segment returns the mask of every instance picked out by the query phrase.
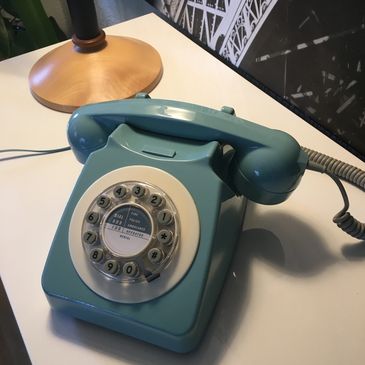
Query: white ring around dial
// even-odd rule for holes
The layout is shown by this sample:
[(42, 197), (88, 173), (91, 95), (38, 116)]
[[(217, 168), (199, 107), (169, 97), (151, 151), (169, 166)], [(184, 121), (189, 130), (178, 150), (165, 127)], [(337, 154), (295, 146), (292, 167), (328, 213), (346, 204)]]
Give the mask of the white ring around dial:
[[(136, 303), (148, 301), (158, 297), (170, 290), (180, 281), (189, 269), (195, 257), (199, 245), (200, 229), (198, 212), (193, 199), (183, 184), (172, 175), (160, 169), (152, 167), (135, 165), (121, 168), (110, 172), (97, 180), (87, 189), (77, 204), (72, 216), (69, 229), (69, 249), (73, 264), (80, 277), (89, 288), (99, 295), (110, 300), (123, 303)], [(171, 262), (166, 269), (162, 271), (160, 277), (150, 282), (125, 283), (110, 279), (92, 267), (84, 251), (81, 236), (83, 222), (86, 213), (96, 196), (111, 186), (118, 183), (131, 180), (144, 182), (157, 186), (169, 196), (175, 205), (180, 222), (180, 234), (178, 247)]]

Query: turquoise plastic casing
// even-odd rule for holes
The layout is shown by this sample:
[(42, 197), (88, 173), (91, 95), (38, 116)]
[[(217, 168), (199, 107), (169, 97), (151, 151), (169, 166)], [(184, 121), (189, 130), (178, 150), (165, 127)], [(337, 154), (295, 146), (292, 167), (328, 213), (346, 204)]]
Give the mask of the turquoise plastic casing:
[[(68, 126), (68, 138), (76, 158), (85, 165), (64, 212), (49, 253), (42, 277), (42, 286), (51, 305), (55, 308), (76, 317), (177, 352), (188, 352), (197, 346), (208, 324), (223, 284), (240, 232), (246, 197), (256, 202), (266, 204), (276, 204), (286, 200), (299, 183), (307, 164), (307, 156), (292, 137), (281, 131), (269, 129), (236, 117), (232, 109), (224, 107), (221, 112), (191, 104), (165, 100), (151, 100), (143, 94), (140, 98), (89, 105), (80, 108), (73, 113)], [(179, 180), (190, 193), (198, 210), (200, 233), (198, 248), (194, 260), (183, 278), (165, 294), (144, 303), (124, 304), (105, 299), (92, 291), (80, 278), (72, 263), (69, 248), (68, 237), (71, 218), (77, 204), (89, 186), (109, 172), (128, 166), (149, 166), (165, 171)]]
[[(47, 259), (42, 278), (42, 286), (52, 307), (77, 318), (105, 327), (176, 352), (188, 352), (197, 346), (208, 324), (221, 289), (240, 233), (245, 204), (245, 198), (236, 195), (226, 182), (228, 173), (229, 155), (223, 153), (221, 145), (217, 142), (202, 142), (166, 137), (135, 130), (126, 124), (122, 124), (115, 129), (108, 139), (105, 146), (90, 154), (67, 205), (58, 228)], [(200, 234), (198, 250), (191, 266), (181, 281), (167, 293), (155, 299), (142, 303), (126, 304), (110, 301), (96, 294), (85, 285), (78, 275), (71, 261), (68, 243), (68, 234), (71, 217), (77, 203), (87, 188), (95, 181), (110, 171), (129, 165), (142, 165), (155, 167), (163, 170), (176, 177), (191, 193), (199, 214)]]

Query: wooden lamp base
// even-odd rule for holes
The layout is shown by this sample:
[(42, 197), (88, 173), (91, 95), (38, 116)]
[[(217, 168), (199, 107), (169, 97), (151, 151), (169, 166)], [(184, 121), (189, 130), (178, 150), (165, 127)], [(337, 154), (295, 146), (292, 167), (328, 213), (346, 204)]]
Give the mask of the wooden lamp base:
[(80, 106), (85, 104), (133, 97), (139, 92), (149, 92), (158, 84), (162, 75), (162, 63), (158, 52), (152, 47), (146, 43), (133, 38), (113, 36), (106, 36), (103, 31), (100, 36), (90, 41), (84, 41), (77, 39), (74, 35), (73, 40), (53, 50), (44, 56), (32, 67), (29, 77), (29, 81), (32, 94), (41, 104), (56, 110), (70, 113)]

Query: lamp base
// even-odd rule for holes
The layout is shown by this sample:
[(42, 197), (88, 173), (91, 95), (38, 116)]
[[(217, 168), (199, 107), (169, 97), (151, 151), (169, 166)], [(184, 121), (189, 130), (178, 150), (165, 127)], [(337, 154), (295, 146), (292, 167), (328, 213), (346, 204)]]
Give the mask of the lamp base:
[(38, 60), (32, 68), (29, 75), (29, 81), (32, 94), (41, 104), (56, 110), (70, 113), (80, 106), (86, 104), (134, 97), (139, 92), (149, 92), (158, 84), (162, 75), (162, 63), (158, 52), (148, 44), (134, 38), (114, 36), (107, 36), (104, 45), (88, 50), (79, 47), (70, 41), (63, 45), (53, 50)]

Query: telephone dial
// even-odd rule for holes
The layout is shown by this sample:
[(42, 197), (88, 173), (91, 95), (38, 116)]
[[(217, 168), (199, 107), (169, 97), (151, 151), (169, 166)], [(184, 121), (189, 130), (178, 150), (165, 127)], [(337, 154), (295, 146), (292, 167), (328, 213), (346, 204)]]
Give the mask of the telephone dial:
[(297, 186), (307, 165), (308, 157), (292, 137), (281, 131), (269, 129), (236, 117), (232, 108), (224, 107), (219, 111), (187, 103), (164, 100), (154, 100), (143, 94), (133, 99), (82, 106), (72, 114), (68, 127), (68, 139), (75, 156), (84, 166), (64, 212), (49, 253), (42, 277), (42, 285), (51, 306), (73, 316), (177, 352), (188, 352), (197, 346), (209, 321), (222, 286), (239, 236), (247, 198), (261, 204), (276, 204), (284, 201)]

